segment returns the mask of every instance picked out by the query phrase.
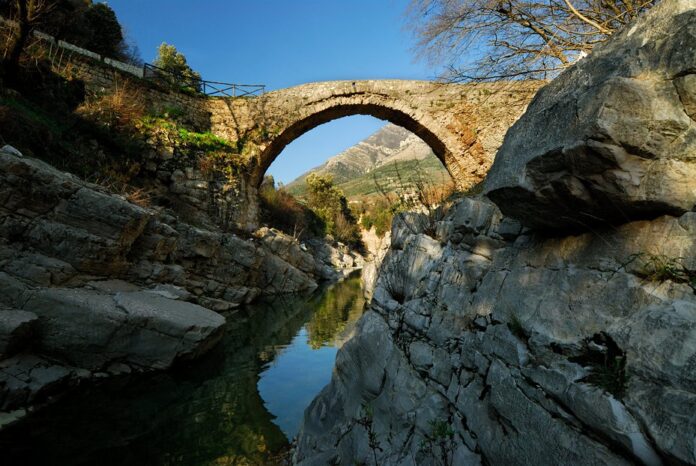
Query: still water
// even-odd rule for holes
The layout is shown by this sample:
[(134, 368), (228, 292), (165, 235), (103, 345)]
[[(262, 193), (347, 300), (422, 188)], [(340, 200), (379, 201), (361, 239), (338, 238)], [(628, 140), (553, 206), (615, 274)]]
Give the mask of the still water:
[(354, 324), (363, 312), (363, 300), (359, 276), (334, 285), (310, 296), (286, 298), (250, 306), (228, 317), (227, 332), (221, 344), (209, 354), (188, 366), (162, 373), (125, 377), (78, 389), (55, 404), (0, 433), (0, 464), (123, 465), (242, 465), (275, 464), (288, 448), (290, 439), (296, 435), (305, 409), (318, 392), (329, 382), (337, 350), (349, 337)]

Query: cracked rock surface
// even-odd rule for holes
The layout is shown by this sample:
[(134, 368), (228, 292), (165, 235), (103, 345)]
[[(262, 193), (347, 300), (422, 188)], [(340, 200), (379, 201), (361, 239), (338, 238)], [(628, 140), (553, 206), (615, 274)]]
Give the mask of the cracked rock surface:
[(393, 222), (390, 248), (369, 278), (373, 301), (357, 325), (356, 335), (339, 350), (331, 382), (306, 410), (293, 461), (302, 466), (334, 464), (421, 465), (550, 465), (696, 464), (696, 160), (696, 122), (693, 118), (696, 60), (696, 0), (664, 0), (636, 23), (614, 37), (542, 89), (506, 136), (485, 184), (488, 198), (462, 198), (446, 209), (442, 220), (421, 229), (417, 214), (405, 215)]
[[(369, 409), (379, 465), (440, 464), (443, 453), (455, 464), (696, 464), (696, 387), (693, 376), (696, 366), (696, 298), (692, 284), (677, 279), (653, 280), (644, 276), (644, 253), (683, 258), (683, 269), (696, 273), (696, 213), (628, 223), (617, 228), (561, 238), (546, 238), (527, 230), (511, 236), (509, 222), (488, 200), (464, 199), (455, 204), (438, 226), (435, 239), (394, 223), (392, 247), (382, 262), (371, 306), (359, 323), (355, 336), (339, 351), (332, 381), (307, 409), (295, 457), (298, 464), (311, 465), (373, 461), (366, 427), (358, 422)], [(445, 425), (453, 434), (442, 444), (436, 427)]]
[(696, 204), (696, 190), (691, 182), (696, 176), (696, 9), (695, 0), (669, 0), (663, 2), (566, 71), (540, 90), (524, 114), (509, 130), (485, 181), (485, 190), (505, 214), (518, 219), (527, 226), (546, 228), (584, 230), (588, 225), (621, 223), (636, 219), (647, 219), (666, 214), (679, 215), (694, 208)]
[(179, 221), (175, 212), (140, 207), (37, 160), (0, 150), (0, 427), (6, 417), (1, 412), (24, 409), (41, 403), (81, 380), (130, 372), (167, 368), (180, 360), (198, 357), (220, 340), (225, 320), (220, 314), (263, 295), (312, 290), (320, 279), (336, 279), (345, 272), (362, 265), (361, 258), (347, 251), (324, 244), (301, 246), (295, 239), (274, 230), (261, 229), (252, 237), (244, 238), (215, 229), (204, 229)]

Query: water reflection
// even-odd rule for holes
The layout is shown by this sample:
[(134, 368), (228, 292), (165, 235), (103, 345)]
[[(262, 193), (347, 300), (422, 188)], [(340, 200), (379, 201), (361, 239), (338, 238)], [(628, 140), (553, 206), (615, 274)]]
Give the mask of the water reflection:
[(363, 311), (364, 303), (359, 279), (352, 279), (332, 288), (329, 292), (319, 295), (317, 301), (310, 303), (313, 310), (311, 318), (299, 331), (288, 346), (280, 349), (274, 359), (266, 364), (261, 372), (258, 387), (261, 396), (266, 402), (267, 409), (276, 417), (274, 421), (289, 439), (297, 434), (304, 410), (323, 387), (329, 383), (337, 351), (348, 338), (355, 323)]
[(353, 278), (311, 296), (287, 298), (270, 303), (257, 304), (230, 317), (224, 342), (209, 355), (191, 366), (164, 373), (124, 378), (85, 388), (71, 394), (57, 404), (0, 433), (1, 464), (98, 464), (102, 465), (123, 464), (186, 464), (254, 465), (272, 464), (288, 445), (286, 434), (294, 435), (304, 409), (329, 379), (337, 349), (346, 339), (363, 306), (359, 278)]

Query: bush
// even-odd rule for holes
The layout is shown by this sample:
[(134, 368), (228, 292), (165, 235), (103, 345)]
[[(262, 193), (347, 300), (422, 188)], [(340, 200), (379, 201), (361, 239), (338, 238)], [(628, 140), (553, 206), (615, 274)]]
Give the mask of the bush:
[(325, 236), (325, 224), (315, 213), (305, 206), (298, 202), (296, 198), (282, 188), (276, 188), (273, 177), (267, 175), (259, 190), (259, 196), (261, 211), (261, 221), (267, 225), (299, 238), (320, 237)]
[(396, 185), (391, 188), (381, 185), (375, 177), (374, 182), (378, 190), (386, 201), (392, 206), (392, 217), (395, 213), (407, 211), (417, 212), (424, 215), (416, 217), (417, 225), (410, 225), (407, 221), (403, 224), (413, 233), (423, 233), (434, 238), (436, 234), (436, 224), (441, 218), (444, 211), (441, 207), (455, 194), (455, 187), (451, 179), (443, 183), (436, 183), (422, 177), (423, 170), (418, 169), (419, 162), (415, 160), (416, 170), (408, 177), (402, 175), (398, 162), (394, 164), (395, 175), (393, 181)]
[(135, 129), (135, 123), (143, 118), (146, 112), (146, 106), (141, 92), (125, 81), (117, 83), (113, 91), (88, 98), (76, 111), (78, 115), (106, 128), (128, 133), (132, 133)]
[(389, 194), (371, 201), (366, 207), (361, 219), (361, 225), (364, 229), (368, 230), (374, 227), (378, 237), (383, 237), (385, 233), (391, 230), (391, 226), (394, 215), (402, 211), (402, 207), (400, 203)]
[(334, 186), (332, 176), (312, 173), (305, 179), (308, 190), (308, 207), (314, 211), (325, 223), (327, 233), (331, 234), (336, 240), (358, 249), (363, 248), (360, 232), (355, 217), (349, 207), (346, 199), (341, 190)]
[(189, 66), (185, 57), (182, 53), (178, 52), (174, 46), (163, 42), (158, 49), (158, 55), (153, 64), (172, 75), (171, 77), (163, 77), (171, 86), (191, 91), (199, 92), (201, 89), (201, 75)]

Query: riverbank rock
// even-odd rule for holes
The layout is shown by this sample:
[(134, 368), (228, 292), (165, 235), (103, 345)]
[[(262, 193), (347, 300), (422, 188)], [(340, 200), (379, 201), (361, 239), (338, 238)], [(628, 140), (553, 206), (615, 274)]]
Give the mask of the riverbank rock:
[(9, 361), (0, 367), (0, 410), (20, 409), (51, 396), (81, 380), (135, 371), (165, 369), (182, 360), (195, 358), (207, 351), (220, 339), (225, 319), (214, 311), (224, 312), (265, 295), (315, 290), (318, 281), (341, 276), (329, 268), (344, 263), (346, 268), (359, 265), (358, 259), (334, 247), (320, 252), (305, 251), (291, 238), (277, 231), (254, 237), (243, 237), (212, 227), (208, 229), (181, 221), (173, 211), (137, 206), (95, 184), (90, 184), (35, 159), (0, 151), (0, 362)]
[(302, 242), (273, 228), (263, 227), (254, 233), (255, 237), (274, 254), (303, 272), (320, 279), (333, 281), (345, 277), (354, 271), (362, 268), (364, 261), (363, 257), (351, 250), (346, 246), (340, 243), (332, 243), (317, 239), (311, 239)]
[(696, 324), (696, 183), (693, 170), (696, 126), (691, 118), (691, 82), (696, 56), (696, 1), (667, 0), (543, 89), (508, 135), (487, 181), (488, 198), (465, 198), (454, 202), (440, 221), (425, 225), (413, 213), (392, 225), (391, 246), (379, 267), (370, 307), (360, 320), (354, 337), (338, 351), (332, 381), (306, 409), (293, 460), (299, 465), (351, 464), (408, 465), (629, 465), (696, 464), (696, 383)]
[(38, 318), (35, 313), (12, 309), (6, 310), (0, 309), (0, 358), (7, 357), (23, 349), (28, 345), (35, 328)]
[(653, 259), (677, 258), (685, 274), (696, 274), (696, 213), (628, 223), (619, 227), (576, 236), (549, 239), (526, 233), (485, 200), (465, 199), (455, 204), (437, 226), (437, 238), (413, 231), (393, 231), (392, 236), (402, 238), (398, 249), (392, 248), (383, 260), (369, 312), (360, 320), (355, 336), (339, 352), (332, 382), (308, 408), (298, 442), (296, 461), (302, 465), (329, 464), (333, 461), (372, 461), (373, 452), (366, 433), (372, 428), (379, 465), (440, 464), (441, 454), (457, 460), (449, 464), (662, 464), (666, 461), (688, 464), (696, 462), (696, 454), (690, 446), (696, 435), (696, 421), (692, 415), (696, 394), (693, 378), (696, 297), (692, 284), (682, 276), (656, 278), (650, 274)]
[(696, 206), (696, 190), (691, 182), (696, 176), (696, 73), (696, 0), (668, 0), (660, 3), (649, 12), (541, 89), (530, 104), (526, 112), (509, 130), (485, 182), (485, 191), (505, 214), (535, 228), (586, 230), (591, 225), (624, 223), (629, 220), (654, 218), (663, 214), (680, 215)]

